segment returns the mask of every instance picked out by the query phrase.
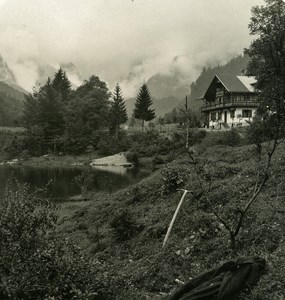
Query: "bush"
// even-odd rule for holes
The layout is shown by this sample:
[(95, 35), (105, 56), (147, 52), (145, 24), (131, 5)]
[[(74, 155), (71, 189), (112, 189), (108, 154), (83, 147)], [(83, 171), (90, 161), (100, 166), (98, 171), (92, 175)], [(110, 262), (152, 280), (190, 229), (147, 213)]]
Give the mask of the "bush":
[(110, 224), (113, 229), (118, 240), (124, 241), (129, 239), (134, 236), (137, 232), (139, 228), (139, 227), (136, 223), (136, 222), (128, 210), (123, 210), (119, 212), (115, 215), (115, 217), (111, 220)]
[(167, 195), (173, 193), (177, 191), (177, 189), (182, 188), (185, 184), (187, 177), (187, 176), (186, 172), (182, 170), (177, 167), (166, 167), (166, 168), (162, 170), (163, 181), (163, 185), (162, 190), (163, 188), (163, 194)]
[(134, 187), (132, 191), (132, 196), (128, 203), (130, 204), (140, 202), (142, 199), (143, 198), (140, 190), (138, 187)]
[(139, 156), (137, 152), (127, 152), (126, 154), (126, 158), (128, 162), (132, 163), (134, 166), (138, 166), (139, 164)]
[(162, 157), (160, 156), (155, 156), (152, 160), (152, 161), (153, 166), (159, 165), (164, 163), (164, 161)]
[(125, 152), (129, 148), (129, 144), (128, 140), (123, 132), (120, 132), (119, 138), (117, 140), (114, 136), (110, 135), (106, 135), (100, 138), (100, 141), (98, 145), (98, 153), (101, 155), (112, 155), (121, 152)]
[(8, 154), (9, 158), (14, 158), (20, 155), (23, 150), (24, 144), (23, 145), (23, 140), (19, 138), (16, 136), (14, 136), (12, 140), (6, 143), (6, 144), (4, 147), (4, 151)]
[(21, 159), (26, 160), (28, 160), (30, 158), (29, 151), (27, 150), (23, 150), (21, 154), (20, 155)]
[[(184, 128), (182, 129), (178, 129), (172, 132), (172, 143), (175, 145), (176, 149), (180, 149), (182, 148), (184, 149), (186, 145), (186, 129)], [(190, 129), (188, 133), (188, 142), (189, 146), (193, 146), (199, 143), (206, 137), (207, 133), (205, 130), (191, 129)]]
[(98, 277), (96, 269), (100, 268), (100, 264), (83, 256), (79, 248), (71, 244), (65, 239), (59, 236), (56, 232), (57, 215), (56, 207), (47, 201), (30, 194), (26, 185), (18, 186), (18, 191), (13, 191), (9, 190), (0, 212), (0, 278), (1, 282), (0, 289), (0, 299), (7, 299), (96, 299), (99, 289)]
[(174, 149), (177, 149), (177, 145), (171, 141), (167, 138), (163, 137), (157, 132), (153, 130), (143, 133), (137, 133), (130, 137), (131, 151), (131, 152), (135, 152), (138, 153), (139, 157), (149, 157), (157, 155), (165, 155), (167, 154)]
[(221, 133), (219, 138), (217, 144), (229, 146), (237, 146), (241, 144), (241, 137), (237, 130), (235, 129), (230, 129), (232, 130)]
[(95, 132), (91, 135), (87, 134), (83, 136), (64, 136), (63, 139), (63, 145), (62, 149), (64, 153), (74, 154), (78, 155), (79, 154), (86, 153), (86, 149), (91, 146), (94, 147), (94, 151), (98, 146), (98, 144), (100, 140), (100, 134), (99, 132)]

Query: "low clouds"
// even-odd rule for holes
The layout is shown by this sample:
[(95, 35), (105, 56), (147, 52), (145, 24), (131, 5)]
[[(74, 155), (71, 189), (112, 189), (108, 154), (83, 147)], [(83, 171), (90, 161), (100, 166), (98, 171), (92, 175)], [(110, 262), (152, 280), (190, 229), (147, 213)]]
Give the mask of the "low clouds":
[(7, 61), (17, 77), (18, 83), (27, 89), (31, 89), (37, 79), (38, 64), (47, 64), (56, 68), (61, 64), (74, 63), (84, 78), (94, 73), (113, 86), (117, 81), (121, 82), (126, 96), (133, 96), (139, 84), (158, 72), (165, 74), (175, 73), (179, 77), (189, 83), (197, 77), (203, 65), (210, 64), (223, 63), (235, 55), (241, 53), (243, 48), (249, 45), (250, 39), (247, 26), (250, 16), (250, 10), (253, 5), (264, 4), (261, 0), (137, 0), (59, 0), (40, 1), (36, 0), (0, 0), (0, 53)]

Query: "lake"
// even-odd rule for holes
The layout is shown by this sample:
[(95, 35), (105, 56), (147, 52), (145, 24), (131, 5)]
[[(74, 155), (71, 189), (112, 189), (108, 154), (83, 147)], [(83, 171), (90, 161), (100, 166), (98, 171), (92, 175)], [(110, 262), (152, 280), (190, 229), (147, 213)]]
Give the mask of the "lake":
[(80, 188), (75, 184), (74, 177), (79, 175), (85, 170), (90, 170), (94, 176), (94, 181), (88, 190), (96, 192), (113, 192), (138, 182), (151, 173), (134, 168), (127, 168), (118, 166), (98, 167), (94, 168), (86, 167), (80, 167), (62, 166), (58, 167), (50, 166), (39, 167), (41, 166), (3, 165), (0, 168), (0, 198), (3, 198), (9, 179), (12, 175), (19, 183), (28, 183), (32, 191), (38, 188), (43, 188), (50, 182), (48, 188), (48, 192), (51, 198), (62, 199), (66, 199), (72, 196), (80, 194)]

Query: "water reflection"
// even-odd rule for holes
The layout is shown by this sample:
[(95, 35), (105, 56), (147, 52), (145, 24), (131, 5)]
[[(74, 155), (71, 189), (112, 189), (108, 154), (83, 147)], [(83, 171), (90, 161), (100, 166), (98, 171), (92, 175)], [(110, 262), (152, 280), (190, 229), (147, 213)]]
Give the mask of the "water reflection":
[(23, 166), (19, 165), (15, 166), (0, 166), (0, 197), (3, 198), (9, 179), (12, 175), (21, 183), (27, 182), (33, 190), (40, 187), (41, 188), (51, 181), (48, 190), (51, 196), (55, 198), (66, 198), (80, 193), (80, 189), (74, 181), (74, 177), (80, 174), (85, 170), (88, 170), (94, 174), (94, 183), (91, 185), (90, 190), (95, 191), (100, 191), (113, 192), (119, 189), (126, 187), (139, 181), (148, 175), (148, 172), (139, 170), (134, 168), (116, 167), (118, 166), (106, 167), (98, 167), (94, 168), (86, 167), (53, 167)]

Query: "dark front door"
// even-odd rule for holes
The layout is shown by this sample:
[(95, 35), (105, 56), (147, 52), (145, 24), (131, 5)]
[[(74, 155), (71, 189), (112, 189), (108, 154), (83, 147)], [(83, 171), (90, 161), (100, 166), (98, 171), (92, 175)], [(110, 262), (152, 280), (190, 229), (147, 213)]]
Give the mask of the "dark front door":
[(227, 123), (227, 111), (224, 111), (224, 123)]

